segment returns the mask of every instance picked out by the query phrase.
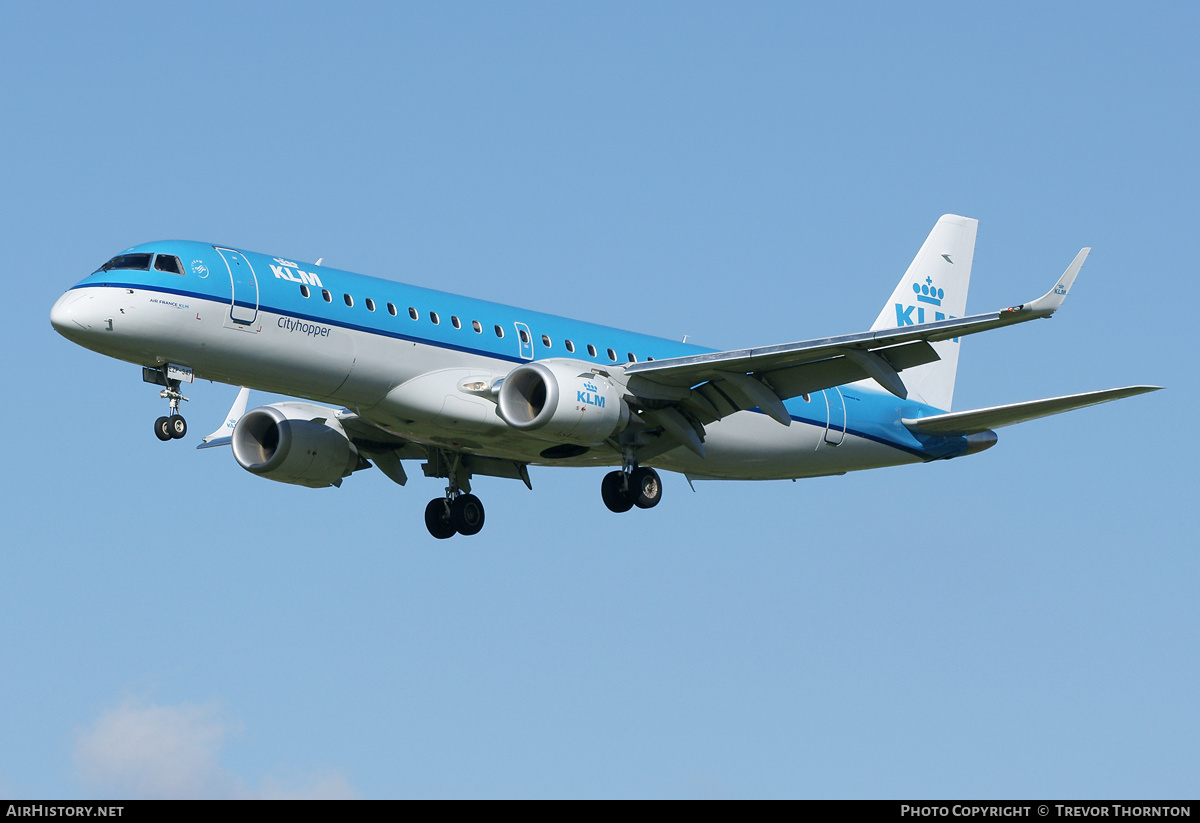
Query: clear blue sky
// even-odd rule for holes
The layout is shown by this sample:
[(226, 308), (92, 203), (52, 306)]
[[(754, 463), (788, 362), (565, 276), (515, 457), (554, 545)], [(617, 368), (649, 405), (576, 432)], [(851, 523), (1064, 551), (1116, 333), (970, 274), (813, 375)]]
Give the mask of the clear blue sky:
[[(1200, 6), (1193, 3), (687, 4), (562, 4), (10, 4), (0, 35), (0, 239), (6, 252), (0, 573), (0, 796), (748, 796), (1195, 797), (1200, 791), (1195, 353)], [(420, 518), (441, 484), (415, 471), (404, 489), (374, 471), (321, 491), (268, 483), (241, 470), (226, 452), (190, 448), (221, 420), (237, 389), (203, 382), (190, 387), (188, 442), (159, 444), (150, 425), (166, 406), (135, 368), (72, 346), (49, 327), (53, 299), (113, 254), (140, 241), (179, 237), (249, 248), (720, 347), (766, 344), (866, 329), (938, 216), (949, 211), (980, 218), (970, 309), (985, 312), (1041, 295), (1084, 244), (1095, 247), (1064, 309), (1052, 320), (971, 338), (962, 347), (956, 409), (1146, 382), (1168, 390), (1001, 431), (998, 447), (968, 459), (793, 483), (687, 483), (672, 474), (659, 508), (612, 516), (599, 500), (600, 471), (532, 469), (533, 492), (510, 480), (479, 479), (489, 523), (478, 538), (433, 542)]]

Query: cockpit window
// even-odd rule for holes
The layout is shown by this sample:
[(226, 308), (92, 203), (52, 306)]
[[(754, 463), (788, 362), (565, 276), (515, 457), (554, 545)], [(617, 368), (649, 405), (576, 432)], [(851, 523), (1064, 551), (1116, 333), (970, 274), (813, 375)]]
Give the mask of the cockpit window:
[(183, 275), (184, 272), (179, 258), (172, 255), (168, 255), (158, 254), (155, 260), (154, 266), (155, 270), (165, 272)]
[(103, 265), (98, 271), (105, 272), (112, 270), (139, 270), (148, 271), (150, 267), (151, 254), (147, 253), (136, 253), (132, 254), (125, 254), (116, 256)]

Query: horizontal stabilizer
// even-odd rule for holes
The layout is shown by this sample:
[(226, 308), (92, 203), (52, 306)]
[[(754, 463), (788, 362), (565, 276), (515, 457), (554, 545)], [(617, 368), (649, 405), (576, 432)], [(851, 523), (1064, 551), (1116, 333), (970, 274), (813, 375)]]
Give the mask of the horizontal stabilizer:
[(942, 414), (918, 419), (904, 418), (902, 423), (914, 433), (949, 436), (973, 434), (1094, 405), (1158, 390), (1159, 386), (1132, 386), (1121, 388), (1097, 391), (967, 411)]

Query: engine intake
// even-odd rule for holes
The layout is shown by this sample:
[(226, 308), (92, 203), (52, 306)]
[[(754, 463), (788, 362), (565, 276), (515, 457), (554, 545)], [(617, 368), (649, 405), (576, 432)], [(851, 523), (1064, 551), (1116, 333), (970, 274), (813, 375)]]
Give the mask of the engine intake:
[(247, 471), (275, 481), (316, 488), (340, 486), (342, 478), (349, 475), (358, 465), (359, 454), (338, 422), (329, 418), (330, 409), (297, 403), (264, 406), (244, 414), (235, 426), (232, 436), (232, 448), (235, 459)]
[(595, 373), (590, 365), (579, 361), (563, 360), (548, 360), (520, 365), (504, 378), (498, 397), (499, 415), (512, 427), (544, 440), (594, 445), (601, 443), (628, 424), (630, 413), (621, 396), (620, 390), (607, 378)]

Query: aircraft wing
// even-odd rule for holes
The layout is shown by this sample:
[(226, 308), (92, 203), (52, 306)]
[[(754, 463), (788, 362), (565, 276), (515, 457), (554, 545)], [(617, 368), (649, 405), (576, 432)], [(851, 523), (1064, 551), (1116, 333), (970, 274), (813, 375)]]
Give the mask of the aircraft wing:
[(1162, 387), (1142, 385), (1098, 391), (961, 412), (955, 412), (917, 419), (903, 418), (902, 423), (911, 430), (918, 433), (947, 436), (973, 434), (1039, 418), (1157, 390)]
[(1082, 249), (1051, 290), (1037, 300), (991, 313), (780, 345), (712, 353), (631, 364), (624, 369), (630, 393), (652, 402), (678, 403), (702, 424), (756, 406), (785, 426), (791, 423), (782, 400), (871, 377), (896, 396), (906, 398), (908, 393), (899, 374), (902, 370), (940, 359), (930, 344), (1052, 315), (1061, 306), (1090, 249)]

